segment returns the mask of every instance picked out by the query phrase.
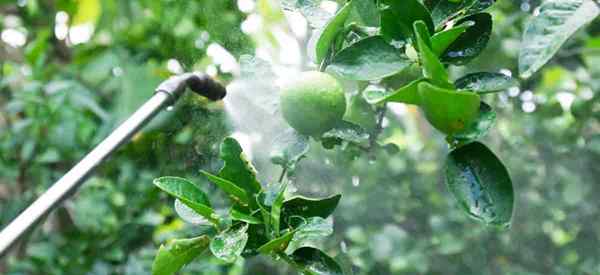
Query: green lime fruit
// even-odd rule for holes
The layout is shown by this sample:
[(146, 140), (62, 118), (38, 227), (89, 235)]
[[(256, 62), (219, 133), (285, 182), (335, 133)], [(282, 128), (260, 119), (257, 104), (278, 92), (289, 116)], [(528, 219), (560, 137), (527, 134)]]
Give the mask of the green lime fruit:
[(473, 122), (477, 117), (479, 113), (480, 103), (480, 96), (476, 93), (468, 91), (459, 91), (450, 89), (446, 89), (438, 87), (426, 82), (421, 82), (418, 87), (419, 94), (421, 99), (421, 106), (428, 121), (438, 130), (446, 134), (451, 135), (461, 132)]
[(290, 81), (283, 85), (280, 96), (280, 105), (283, 116), (290, 126), (301, 134), (318, 137), (329, 130), (336, 126), (342, 119), (346, 110), (346, 101), (342, 85), (333, 77), (325, 73), (314, 71), (301, 73), (295, 80)]

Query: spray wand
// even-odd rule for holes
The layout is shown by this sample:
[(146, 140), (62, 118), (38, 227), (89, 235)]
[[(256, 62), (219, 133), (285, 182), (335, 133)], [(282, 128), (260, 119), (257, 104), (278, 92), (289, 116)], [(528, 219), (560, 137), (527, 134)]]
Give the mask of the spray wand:
[(188, 88), (196, 93), (214, 101), (222, 99), (226, 94), (226, 89), (219, 83), (204, 74), (195, 72), (196, 73), (187, 73), (171, 77), (159, 85), (154, 95), (98, 145), (60, 179), (56, 182), (43, 194), (39, 197), (14, 220), (0, 232), (0, 257), (6, 254), (10, 247), (27, 232), (33, 228), (42, 218), (53, 210), (63, 201), (72, 195), (94, 170), (98, 166), (122, 145), (128, 141), (163, 109), (168, 106), (173, 105), (184, 92)]

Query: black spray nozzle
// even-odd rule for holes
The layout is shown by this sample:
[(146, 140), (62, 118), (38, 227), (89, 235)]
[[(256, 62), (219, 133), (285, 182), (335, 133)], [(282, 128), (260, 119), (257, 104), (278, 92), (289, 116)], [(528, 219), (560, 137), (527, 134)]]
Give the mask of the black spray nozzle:
[(192, 73), (186, 73), (171, 77), (160, 84), (156, 90), (158, 92), (165, 92), (171, 95), (175, 99), (179, 97), (188, 87), (194, 92), (207, 98), (214, 101), (220, 100), (225, 97), (226, 93), (225, 87), (207, 75), (199, 72)]

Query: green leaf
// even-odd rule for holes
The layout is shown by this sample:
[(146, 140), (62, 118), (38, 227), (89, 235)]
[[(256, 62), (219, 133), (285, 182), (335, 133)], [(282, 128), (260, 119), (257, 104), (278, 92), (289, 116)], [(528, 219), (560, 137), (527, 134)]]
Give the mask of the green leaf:
[(332, 48), (332, 45), (336, 39), (339, 33), (344, 29), (344, 25), (352, 9), (352, 1), (343, 6), (331, 20), (327, 24), (324, 28), (316, 44), (316, 60), (317, 64), (321, 64), (321, 63), (328, 55)]
[[(211, 222), (204, 217), (205, 216), (200, 215), (195, 211), (186, 205), (178, 199), (175, 199), (174, 204), (174, 209), (178, 216), (183, 220), (188, 223), (198, 225), (206, 225), (210, 223)], [(217, 216), (216, 214), (213, 216)]]
[(290, 127), (274, 139), (273, 149), (271, 150), (270, 157), (271, 162), (281, 166), (289, 171), (293, 171), (296, 165), (308, 152), (310, 148), (309, 137), (300, 134)]
[(377, 104), (383, 102), (397, 102), (409, 104), (420, 105), (420, 97), (418, 93), (418, 84), (426, 79), (417, 79), (402, 87), (394, 91), (386, 91), (383, 89), (366, 89), (363, 93), (364, 98), (371, 104)]
[(496, 119), (496, 112), (487, 104), (481, 101), (478, 117), (462, 132), (453, 135), (452, 138), (460, 144), (465, 144), (469, 142), (474, 141), (481, 138), (485, 136), (494, 123)]
[(231, 263), (235, 262), (239, 256), (240, 256), (244, 249), (248, 240), (248, 236), (247, 232), (248, 226), (247, 224), (235, 229), (231, 228), (227, 230), (222, 232), (213, 238), (210, 244), (210, 249), (214, 256), (226, 262)]
[(486, 47), (490, 39), (492, 31), (492, 18), (490, 14), (486, 13), (478, 13), (462, 19), (457, 22), (457, 24), (462, 24), (469, 21), (476, 23), (470, 27), (455, 40), (446, 50), (441, 56), (442, 62), (457, 65), (462, 65), (466, 64), (481, 54), (481, 53)]
[(255, 256), (259, 253), (258, 248), (265, 244), (269, 242), (269, 240), (267, 236), (267, 232), (265, 230), (265, 225), (263, 224), (258, 225), (254, 224), (250, 224), (248, 231), (248, 240), (244, 251), (242, 254), (243, 257)]
[(578, 29), (587, 24), (600, 15), (600, 5), (593, 0), (548, 0), (543, 3), (539, 9), (539, 14), (535, 16), (527, 23), (523, 36), (519, 58), (519, 70), (521, 77), (528, 78), (541, 68), (545, 64), (557, 53), (560, 48)]
[(289, 242), (290, 242), (294, 235), (295, 231), (288, 231), (280, 237), (271, 240), (257, 249), (260, 253), (268, 255), (274, 253), (280, 252), (285, 250), (286, 249)]
[(364, 97), (362, 93), (356, 93), (351, 95), (348, 101), (348, 105), (343, 120), (357, 125), (364, 129), (369, 133), (372, 133), (377, 127), (377, 115), (372, 105), (367, 102)]
[(77, 10), (72, 19), (72, 25), (77, 26), (87, 24), (91, 24), (95, 25), (98, 20), (102, 14), (102, 2), (99, 0), (79, 0), (78, 3)]
[(309, 247), (304, 247), (295, 251), (292, 257), (293, 261), (297, 263), (303, 270), (303, 274), (310, 275), (343, 275), (342, 270), (338, 263), (330, 257), (320, 250), (315, 248)]
[[(260, 192), (262, 188), (256, 177), (256, 171), (253, 165), (247, 160), (239, 143), (234, 139), (229, 137), (224, 139), (221, 145), (220, 156), (226, 164), (224, 166), (218, 174), (219, 177), (227, 180), (237, 185), (246, 191), (248, 198), (255, 196)], [(250, 204), (253, 209), (257, 209), (254, 200), (250, 200)]]
[(199, 171), (207, 177), (210, 181), (216, 185), (223, 191), (229, 195), (231, 199), (245, 207), (246, 207), (250, 204), (250, 200), (246, 192), (235, 184), (225, 179), (211, 174), (203, 170)]
[(431, 44), (430, 35), (423, 22), (417, 21), (414, 25), (414, 31), (416, 36), (420, 59), (423, 70), (423, 75), (436, 85), (445, 88), (453, 88), (448, 79), (448, 74), (445, 68), (436, 55), (431, 50), (429, 46)]
[(440, 88), (426, 82), (421, 82), (418, 86), (421, 103), (420, 107), (422, 108), (428, 121), (437, 129), (443, 133), (451, 135), (463, 131), (468, 126), (477, 118), (480, 106), (480, 97), (477, 93)]
[(154, 179), (153, 184), (170, 195), (178, 199), (187, 206), (199, 214), (218, 225), (218, 221), (208, 199), (207, 195), (194, 184), (186, 179), (177, 177), (163, 177)]
[(345, 121), (340, 121), (334, 128), (324, 133), (321, 138), (323, 140), (331, 140), (337, 143), (341, 143), (341, 141), (345, 141), (357, 144), (364, 144), (368, 143), (369, 139), (369, 135), (366, 130), (359, 126), (355, 124)]
[(431, 37), (432, 50), (437, 56), (441, 56), (448, 48), (451, 44), (455, 42), (468, 28), (474, 25), (474, 22), (468, 21), (460, 25), (437, 33)]
[(396, 0), (382, 0), (379, 5), (383, 8), (381, 11), (381, 34), (389, 41), (399, 41), (408, 39), (413, 37), (413, 24), (418, 21), (424, 22), (429, 32), (434, 34), (435, 30), (431, 16), (428, 10), (417, 0), (404, 0), (400, 1)]
[(283, 216), (288, 218), (292, 216), (300, 216), (305, 218), (316, 217), (326, 218), (332, 214), (335, 210), (341, 198), (341, 194), (337, 194), (326, 198), (318, 199), (309, 198), (301, 196), (295, 196), (285, 201), (283, 205)]
[(172, 275), (179, 271), (182, 267), (190, 262), (199, 255), (201, 254), (208, 248), (210, 240), (207, 236), (202, 236), (189, 239), (171, 240), (165, 245), (161, 245), (153, 262), (152, 267), (152, 275)]
[(412, 62), (396, 48), (390, 45), (380, 36), (373, 36), (361, 40), (347, 47), (335, 55), (331, 64), (327, 67), (327, 71), (340, 77), (355, 80), (362, 80), (367, 81), (380, 79), (394, 75), (400, 72), (412, 64)]
[(516, 87), (519, 84), (516, 80), (509, 76), (501, 73), (479, 72), (466, 75), (455, 81), (455, 86), (459, 89), (470, 90), (482, 94), (498, 92), (506, 90), (512, 87)]
[(478, 13), (488, 8), (494, 4), (495, 0), (463, 0), (461, 1), (439, 1), (435, 6), (432, 11), (432, 16), (435, 26), (439, 27), (452, 19), (456, 19), (460, 17), (463, 17)]
[(297, 11), (304, 15), (309, 23), (313, 28), (320, 28), (324, 26), (332, 16), (331, 14), (324, 10), (320, 7), (322, 0), (281, 0), (282, 8), (289, 10)]
[(376, 5), (373, 0), (353, 0), (353, 15), (347, 20), (352, 20), (354, 19), (363, 25), (373, 27), (380, 27), (380, 15)]
[(277, 195), (277, 196), (273, 202), (271, 208), (271, 225), (275, 236), (279, 236), (280, 230), (280, 225), (281, 211), (285, 197), (285, 194), (287, 185), (286, 184), (282, 184), (282, 185)]
[(312, 217), (307, 219), (307, 222), (298, 227), (295, 231), (293, 237), (287, 246), (285, 253), (289, 255), (294, 253), (297, 250), (302, 247), (311, 247), (320, 248), (325, 239), (326, 238), (333, 233), (333, 224), (331, 220), (327, 220), (320, 217)]
[(512, 215), (514, 197), (512, 183), (508, 171), (499, 159), (484, 145), (478, 142), (474, 142), (457, 149), (450, 153), (446, 162), (446, 184), (462, 209), (471, 217), (486, 224), (501, 227), (506, 227), (510, 226)]
[[(244, 223), (253, 224), (261, 224), (264, 222), (258, 218), (253, 215), (255, 214), (249, 215), (237, 210), (233, 207), (230, 210), (229, 214), (232, 220), (246, 222)], [(259, 211), (255, 211), (256, 214)]]

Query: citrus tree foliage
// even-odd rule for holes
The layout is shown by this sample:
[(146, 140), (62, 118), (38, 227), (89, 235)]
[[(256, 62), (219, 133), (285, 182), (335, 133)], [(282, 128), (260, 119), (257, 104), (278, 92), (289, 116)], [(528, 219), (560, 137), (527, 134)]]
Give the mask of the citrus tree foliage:
[(523, 37), (523, 46), (520, 53), (519, 60), (519, 68), (520, 72), (523, 77), (529, 77), (534, 73), (554, 56), (565, 41), (579, 29), (593, 20), (600, 15), (600, 7), (596, 1), (592, 0), (562, 0), (560, 1), (545, 1), (539, 8), (539, 13), (530, 19), (526, 27)]
[[(232, 2), (208, 1), (190, 3), (165, 1), (85, 1), (0, 1), (0, 33), (15, 29), (25, 35), (26, 44), (16, 47), (9, 45), (4, 34), (0, 47), (0, 228), (4, 226), (70, 168), (151, 95), (158, 84), (172, 73), (167, 70), (169, 60), (176, 60), (187, 70), (202, 70), (214, 62), (205, 52), (212, 42), (225, 46), (232, 52), (239, 53), (252, 48), (250, 41), (239, 28), (243, 15)], [(17, 245), (14, 253), (0, 260), (0, 273), (5, 274), (103, 274), (104, 270), (122, 274), (147, 274), (151, 263), (143, 264), (144, 253), (154, 254), (153, 229), (170, 220), (156, 203), (159, 192), (142, 182), (152, 182), (159, 172), (209, 166), (219, 156), (209, 147), (225, 136), (227, 131), (221, 110), (196, 98), (184, 98), (173, 111), (161, 115), (99, 169), (77, 194), (77, 200), (70, 201), (46, 219), (46, 227), (34, 231)], [(94, 31), (88, 42), (76, 43), (69, 37), (59, 36), (61, 27), (76, 30), (81, 25), (92, 26)], [(188, 160), (175, 163), (165, 155)]]
[(160, 247), (152, 268), (152, 274), (159, 275), (173, 274), (208, 249), (217, 258), (225, 262), (232, 263), (242, 256), (247, 257), (261, 254), (284, 260), (304, 274), (342, 274), (342, 270), (338, 263), (319, 249), (323, 240), (333, 233), (333, 224), (326, 219), (333, 213), (342, 195), (319, 199), (312, 199), (300, 196), (294, 196), (287, 188), (287, 182), (284, 176), (280, 177), (278, 182), (264, 187), (257, 181), (255, 168), (246, 158), (239, 143), (235, 139), (226, 138), (221, 145), (220, 155), (224, 164), (217, 176), (205, 171), (201, 171), (207, 178), (229, 197), (231, 205), (227, 213), (221, 215), (215, 212), (206, 194), (192, 182), (179, 177), (162, 177), (154, 180), (155, 185), (177, 199), (176, 204), (181, 210), (177, 211), (184, 220), (194, 220), (200, 223), (212, 225), (214, 231), (192, 239), (172, 240), (167, 244)]
[[(0, 259), (0, 274), (151, 274), (153, 264), (159, 272), (170, 272), (183, 265), (178, 274), (296, 274), (297, 267), (306, 268), (307, 258), (334, 259), (345, 274), (596, 274), (600, 268), (600, 231), (598, 189), (600, 146), (599, 125), (600, 33), (598, 19), (581, 16), (594, 11), (587, 1), (460, 1), (426, 0), (405, 18), (422, 18), (432, 42), (475, 26), (489, 17), (475, 14), (490, 13), (493, 24), (486, 46), (478, 55), (457, 55), (465, 64), (443, 54), (441, 44), (431, 43), (431, 51), (440, 60), (456, 90), (478, 91), (480, 102), (476, 131), (453, 134), (452, 144), (463, 145), (450, 152), (446, 135), (432, 128), (416, 98), (393, 92), (412, 83), (418, 89), (424, 78), (418, 47), (413, 46), (414, 29), (398, 20), (384, 29), (382, 19), (399, 17), (404, 12), (377, 5), (375, 1), (353, 1), (353, 8), (328, 28), (343, 25), (344, 34), (324, 41), (336, 40), (342, 48), (320, 50), (324, 62), (316, 62), (316, 47), (309, 46), (310, 70), (321, 67), (331, 74), (352, 73), (358, 80), (342, 80), (347, 93), (346, 123), (316, 139), (299, 135), (291, 128), (271, 136), (277, 142), (253, 141), (254, 136), (238, 138), (241, 144), (252, 143), (247, 154), (257, 168), (262, 190), (277, 182), (282, 171), (270, 161), (286, 169), (287, 190), (327, 199), (317, 209), (338, 198), (329, 194), (344, 194), (335, 211), (322, 225), (329, 229), (334, 219), (333, 233), (317, 241), (324, 253), (287, 243), (295, 252), (286, 258), (253, 257), (219, 248), (219, 241), (234, 239), (250, 248), (253, 223), (264, 222), (261, 211), (258, 220), (228, 208), (238, 204), (199, 170), (221, 177), (220, 144), (225, 136), (240, 134), (229, 122), (222, 106), (188, 96), (105, 163), (78, 193), (27, 238), (10, 256)], [(169, 59), (177, 59), (186, 71), (218, 67), (205, 53), (209, 44), (217, 42), (236, 56), (253, 53), (253, 42), (240, 32), (242, 20), (260, 18), (264, 25), (287, 18), (277, 12), (279, 1), (287, 16), (292, 9), (308, 19), (310, 46), (336, 12), (322, 9), (323, 0), (260, 0), (249, 14), (239, 12), (234, 1), (0, 1), (0, 32), (11, 28), (27, 34), (24, 46), (13, 47), (0, 40), (0, 228), (59, 177), (153, 92), (154, 85), (172, 73), (166, 70)], [(465, 176), (478, 170), (473, 161), (496, 167), (498, 158), (506, 165), (513, 183), (513, 212), (510, 228), (499, 231), (489, 209), (503, 209), (510, 201), (490, 207), (489, 202), (508, 190), (504, 169), (493, 169), (497, 190), (485, 193), (465, 177), (442, 183), (448, 177), (465, 170)], [(251, 100), (264, 90), (275, 90), (273, 72), (281, 68), (264, 66), (264, 60), (240, 58), (241, 76), (220, 72), (219, 78), (255, 82), (242, 87)], [(153, 179), (169, 175), (184, 178), (208, 196), (193, 208), (153, 186)], [(69, 15), (68, 27), (75, 22), (92, 22), (95, 27), (90, 41), (74, 45), (56, 37), (56, 13), (61, 10)], [(366, 70), (352, 64), (369, 45), (378, 56)], [(264, 52), (264, 41), (273, 41), (286, 27), (272, 25), (256, 43)], [(528, 54), (529, 79), (510, 78), (519, 71), (519, 55)], [(215, 219), (226, 218), (220, 227), (195, 211), (214, 211)], [(285, 198), (291, 206), (315, 200), (294, 196)], [(271, 101), (263, 101), (253, 111), (268, 109), (277, 98), (276, 90)], [(258, 125), (260, 130), (279, 116), (271, 112)], [(492, 228), (471, 223), (474, 214)], [(546, 48), (535, 46), (537, 37), (550, 42)], [(100, 7), (100, 12), (87, 12), (79, 6)], [(407, 63), (415, 64), (395, 74), (395, 70)], [(482, 23), (475, 34), (489, 30)], [(347, 1), (338, 1), (338, 14)], [(473, 150), (483, 152), (465, 160)], [(431, 14), (433, 30), (425, 15)], [(311, 209), (305, 216), (319, 216)]]
[[(450, 153), (446, 170), (446, 182), (451, 192), (465, 211), (472, 217), (487, 224), (505, 227), (510, 225), (513, 209), (513, 189), (510, 177), (501, 161), (483, 144), (474, 142), (487, 134), (496, 118), (495, 110), (480, 99), (483, 94), (500, 92), (517, 85), (509, 76), (490, 72), (476, 72), (452, 81), (447, 70), (448, 66), (466, 66), (484, 50), (489, 42), (493, 24), (492, 15), (484, 11), (492, 5), (494, 1), (471, 1), (423, 3), (417, 0), (399, 1), (359, 1), (345, 2), (328, 22), (316, 30), (312, 38), (316, 43), (308, 51), (314, 51), (314, 61), (320, 69), (347, 81), (356, 81), (363, 99), (384, 115), (387, 103), (403, 103), (418, 106), (429, 123), (436, 129), (445, 135), (449, 145), (454, 151)], [(348, 143), (368, 150), (378, 145), (378, 131), (373, 131), (365, 138), (371, 141), (365, 148), (356, 137), (359, 132), (369, 132), (350, 122), (346, 121), (320, 137), (324, 145), (329, 148), (336, 144)], [(411, 74), (405, 84), (391, 83), (396, 76)], [(311, 8), (297, 2), (295, 8), (301, 11)], [(350, 16), (354, 12), (363, 16)]]

